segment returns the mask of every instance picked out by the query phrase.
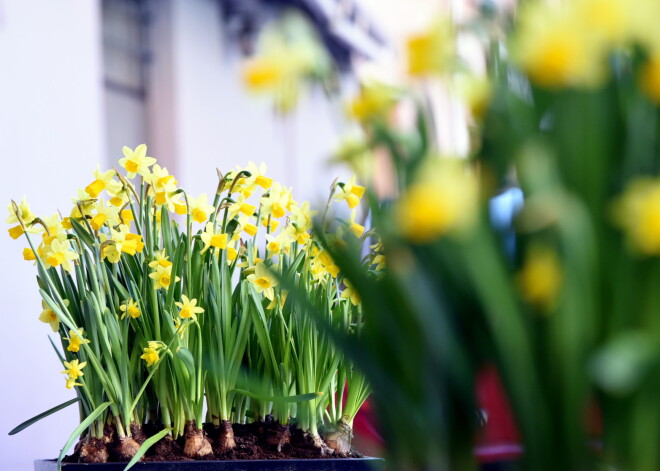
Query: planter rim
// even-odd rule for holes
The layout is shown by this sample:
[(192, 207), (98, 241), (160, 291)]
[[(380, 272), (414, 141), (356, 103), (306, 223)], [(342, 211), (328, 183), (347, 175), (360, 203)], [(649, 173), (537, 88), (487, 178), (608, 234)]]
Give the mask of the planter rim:
[[(210, 471), (214, 470), (241, 471), (264, 471), (268, 470), (279, 471), (383, 471), (385, 459), (373, 457), (364, 457), (362, 458), (328, 458), (296, 459), (254, 460), (224, 460), (188, 461), (138, 462), (132, 469), (138, 470), (169, 471)], [(62, 469), (73, 471), (83, 471), (93, 469), (108, 471), (123, 470), (127, 463), (99, 463), (95, 464), (77, 463), (62, 463)], [(35, 460), (34, 465), (35, 471), (52, 471), (57, 470), (57, 462), (53, 459), (48, 460)]]

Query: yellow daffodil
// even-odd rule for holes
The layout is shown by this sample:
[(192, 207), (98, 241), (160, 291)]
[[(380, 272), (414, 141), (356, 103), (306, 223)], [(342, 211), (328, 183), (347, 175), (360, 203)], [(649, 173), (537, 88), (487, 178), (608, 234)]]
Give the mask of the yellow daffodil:
[(145, 181), (151, 185), (155, 193), (162, 192), (169, 192), (176, 191), (177, 180), (168, 172), (167, 168), (161, 166), (157, 164), (154, 164), (150, 173), (145, 176)]
[(56, 239), (46, 248), (42, 259), (47, 268), (61, 266), (67, 271), (71, 272), (73, 268), (71, 261), (79, 259), (78, 253), (72, 251), (68, 241), (64, 242)]
[(107, 206), (104, 200), (99, 199), (95, 206), (95, 214), (90, 221), (90, 224), (94, 230), (98, 231), (105, 223), (110, 227), (114, 227), (120, 223), (119, 213), (119, 209), (113, 206)]
[(67, 389), (71, 389), (75, 386), (83, 386), (83, 384), (81, 383), (75, 382), (77, 381), (73, 378), (67, 378), (66, 381), (65, 385)]
[(224, 233), (216, 233), (213, 228), (214, 224), (210, 222), (208, 222), (205, 227), (205, 231), (201, 233), (201, 238), (204, 244), (204, 248), (202, 249), (200, 253), (204, 253), (211, 247), (219, 249), (225, 249), (227, 246), (228, 238), (228, 234)]
[(261, 198), (261, 214), (265, 216), (269, 215), (273, 218), (279, 219), (285, 215), (286, 211), (290, 210), (294, 202), (290, 189), (288, 189), (275, 182), (271, 187), (267, 194)]
[(353, 287), (351, 283), (345, 278), (343, 281), (345, 287), (341, 294), (341, 298), (350, 300), (351, 304), (355, 306), (359, 305), (361, 300), (359, 295), (357, 291)]
[(447, 19), (441, 19), (434, 23), (429, 30), (413, 36), (408, 39), (407, 46), (408, 71), (411, 76), (422, 76), (432, 74), (442, 74), (448, 72), (455, 55), (455, 34), (452, 22)]
[(67, 339), (69, 343), (67, 347), (67, 351), (74, 352), (74, 353), (79, 351), (82, 344), (89, 344), (91, 340), (82, 338), (83, 333), (83, 329), (81, 327), (79, 330), (79, 335), (75, 332), (71, 330), (69, 332), (69, 336)]
[(9, 229), (8, 232), (11, 238), (13, 239), (17, 239), (22, 235), (24, 234), (24, 230), (20, 224)]
[(182, 302), (175, 302), (175, 305), (180, 309), (179, 313), (180, 319), (186, 319), (190, 318), (196, 321), (197, 319), (197, 314), (200, 314), (204, 312), (203, 308), (197, 306), (197, 299), (190, 299), (186, 296), (182, 294)]
[(140, 357), (140, 358), (145, 360), (147, 364), (147, 368), (158, 362), (160, 357), (157, 350), (153, 348), (148, 347), (143, 349), (143, 353)]
[(250, 204), (245, 201), (246, 197), (241, 193), (237, 198), (235, 202), (230, 205), (228, 209), (229, 219), (234, 218), (237, 214), (241, 213), (248, 217), (253, 215), (257, 209), (254, 205)]
[(180, 278), (178, 276), (173, 279), (172, 276), (172, 266), (168, 266), (164, 267), (158, 264), (153, 271), (148, 276), (154, 280), (154, 289), (159, 289), (163, 288), (167, 290), (170, 287), (172, 282), (178, 282)]
[(279, 281), (274, 277), (263, 263), (257, 263), (254, 268), (254, 273), (247, 276), (247, 280), (253, 284), (257, 293), (262, 293), (267, 298), (272, 301), (274, 298), (274, 287), (278, 285)]
[(332, 198), (338, 200), (345, 200), (351, 209), (356, 208), (358, 205), (365, 192), (365, 187), (355, 183), (356, 177), (355, 175), (346, 183), (338, 183)]
[(561, 289), (562, 277), (561, 269), (559, 261), (554, 251), (546, 247), (538, 246), (532, 246), (528, 251), (524, 264), (518, 275), (518, 284), (522, 297), (529, 303), (545, 309), (550, 308), (556, 300)]
[(265, 309), (270, 310), (274, 309), (279, 306), (280, 310), (284, 307), (288, 295), (287, 291), (283, 290), (279, 295), (274, 297)]
[(122, 187), (122, 184), (114, 178), (116, 174), (115, 170), (111, 169), (102, 173), (98, 167), (94, 172), (95, 180), (87, 186), (84, 190), (90, 198), (97, 198), (103, 190), (108, 189), (108, 193), (114, 193), (120, 191)]
[(339, 272), (339, 268), (336, 264), (327, 250), (318, 250), (315, 246), (311, 252), (312, 258), (310, 263), (312, 272), (316, 279), (321, 279), (327, 272), (334, 278), (336, 278)]
[(615, 221), (623, 230), (632, 249), (642, 254), (652, 256), (660, 255), (660, 179), (640, 178), (627, 185), (623, 195), (614, 203), (614, 215)]
[[(59, 320), (56, 314), (48, 305), (45, 301), (42, 301), (42, 307), (43, 309), (39, 316), (39, 321), (49, 324), (53, 332), (57, 332), (59, 329)], [(65, 300), (65, 303), (68, 304), (68, 300)]]
[(132, 299), (128, 299), (127, 301), (123, 303), (120, 307), (120, 311), (122, 311), (121, 319), (124, 319), (127, 315), (134, 319), (138, 318), (141, 314), (141, 312), (137, 303), (137, 302)]
[(67, 374), (71, 379), (75, 380), (84, 375), (82, 369), (86, 366), (87, 362), (81, 362), (77, 359), (68, 362), (64, 360), (63, 364), (67, 370), (62, 371), (63, 374)]
[(266, 235), (266, 248), (268, 256), (272, 257), (281, 253), (288, 253), (291, 242), (287, 232), (280, 232), (279, 234), (275, 235), (270, 234)]
[(238, 214), (238, 228), (234, 233), (234, 237), (237, 238), (240, 236), (240, 232), (244, 232), (252, 237), (256, 235), (258, 231), (258, 227), (252, 223), (252, 219), (250, 217), (243, 214)]
[(196, 198), (190, 198), (189, 203), (190, 207), (188, 209), (193, 221), (200, 223), (206, 222), (209, 217), (215, 210), (215, 209), (212, 205), (208, 204), (208, 199), (206, 194), (202, 194)]
[(18, 213), (16, 213), (12, 202), (9, 204), (8, 209), (9, 214), (6, 220), (6, 224), (15, 224), (19, 223), (19, 218), (23, 223), (27, 225), (34, 221), (36, 216), (30, 209), (25, 197), (24, 196), (20, 203), (17, 203)]
[(126, 169), (128, 178), (134, 178), (138, 174), (142, 175), (143, 177), (148, 175), (150, 166), (156, 163), (156, 159), (151, 157), (146, 156), (147, 150), (147, 146), (144, 144), (139, 144), (134, 150), (124, 146), (122, 150), (125, 157), (119, 160), (119, 164)]
[(24, 248), (23, 252), (23, 256), (24, 260), (28, 261), (32, 261), (36, 260), (36, 256), (34, 252), (31, 248)]
[(165, 255), (165, 251), (164, 250), (154, 253), (155, 259), (149, 263), (149, 268), (155, 268), (159, 266), (166, 268), (172, 266), (172, 262), (169, 261), (169, 257)]
[(394, 219), (402, 236), (415, 243), (426, 243), (438, 238), (452, 231), (459, 232), (471, 226), (476, 215), (478, 202), (478, 187), (476, 179), (464, 166), (462, 162), (450, 159), (435, 159), (428, 163), (421, 173), (420, 179), (408, 188), (394, 207)]

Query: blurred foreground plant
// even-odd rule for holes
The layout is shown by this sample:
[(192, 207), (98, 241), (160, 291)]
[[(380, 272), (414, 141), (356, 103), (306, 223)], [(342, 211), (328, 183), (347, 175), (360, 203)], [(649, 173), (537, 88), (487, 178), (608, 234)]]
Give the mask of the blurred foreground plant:
[[(360, 154), (387, 153), (396, 169), (397, 194), (392, 201), (379, 199), (372, 187), (366, 190), (370, 214), (378, 235), (378, 271), (359, 264), (362, 249), (356, 245), (327, 247), (361, 299), (366, 322), (358, 342), (339, 331), (332, 334), (371, 382), (387, 446), (398, 469), (473, 469), (474, 385), (477, 369), (485, 362), (497, 363), (524, 442), (523, 466), (531, 470), (583, 470), (604, 467), (625, 470), (659, 469), (660, 426), (660, 299), (659, 292), (660, 202), (658, 186), (660, 135), (658, 52), (660, 39), (651, 19), (660, 13), (657, 1), (579, 0), (572, 2), (525, 2), (508, 37), (489, 37), (486, 43), (489, 83), (478, 104), (466, 103), (471, 115), (473, 143), (466, 160), (441, 159), (433, 118), (434, 108), (425, 90), (440, 84), (452, 90), (462, 72), (448, 57), (449, 35), (434, 29), (409, 41), (410, 72), (418, 81), (393, 100), (379, 101), (369, 112), (353, 113), (364, 133)], [(515, 220), (514, 253), (506, 252), (500, 229), (491, 226), (490, 199), (510, 185), (520, 185), (526, 200)], [(391, 114), (401, 99), (413, 102), (418, 113), (414, 129), (397, 125)], [(363, 110), (364, 96), (384, 96), (368, 83), (349, 108)]]

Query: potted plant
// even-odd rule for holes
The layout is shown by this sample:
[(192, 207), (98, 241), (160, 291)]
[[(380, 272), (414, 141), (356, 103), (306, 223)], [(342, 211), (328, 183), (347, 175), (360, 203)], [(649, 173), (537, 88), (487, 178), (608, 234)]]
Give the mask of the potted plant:
[[(88, 185), (81, 189), (68, 216), (37, 217), (25, 201), (9, 204), (10, 236), (27, 240), (24, 259), (35, 262), (44, 309), (40, 317), (57, 335), (51, 342), (62, 363), (65, 384), (77, 397), (21, 424), (13, 433), (66, 406), (78, 404), (82, 422), (72, 432), (56, 461), (36, 464), (39, 470), (82, 463), (123, 462), (116, 469), (128, 469), (139, 461), (188, 460), (182, 466), (209, 470), (209, 460), (290, 458), (275, 467), (256, 461), (239, 469), (358, 469), (380, 460), (362, 458), (351, 446), (350, 424), (370, 391), (367, 381), (293, 298), (288, 297), (279, 280), (285, 277), (326, 306), (326, 320), (351, 336), (359, 336), (363, 325), (360, 303), (342, 283), (342, 274), (313, 234), (310, 204), (295, 202), (289, 189), (272, 180), (255, 164), (218, 175), (218, 186), (211, 202), (205, 194), (193, 197), (139, 145), (136, 149), (124, 148), (119, 170), (95, 171)], [(364, 227), (347, 220), (338, 241), (361, 238)], [(361, 198), (362, 187), (354, 185), (347, 199)], [(64, 460), (66, 454), (80, 436), (73, 455)], [(296, 458), (325, 458), (308, 463)], [(225, 463), (221, 469), (235, 469)]]

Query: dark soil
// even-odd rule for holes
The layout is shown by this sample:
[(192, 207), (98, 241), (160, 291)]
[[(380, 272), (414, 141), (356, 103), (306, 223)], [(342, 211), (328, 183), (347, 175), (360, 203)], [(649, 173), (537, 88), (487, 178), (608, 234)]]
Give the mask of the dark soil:
[[(290, 438), (288, 442), (283, 444), (279, 452), (274, 441), (269, 439), (272, 435), (272, 429), (283, 427), (278, 424), (257, 422), (249, 424), (233, 424), (234, 436), (236, 444), (235, 449), (220, 451), (216, 444), (219, 433), (219, 428), (209, 424), (204, 424), (204, 430), (213, 446), (213, 452), (201, 459), (206, 460), (256, 460), (344, 458), (359, 458), (363, 456), (353, 448), (349, 454), (322, 454), (304, 435), (299, 429), (289, 428)], [(165, 437), (149, 449), (143, 458), (146, 462), (169, 461), (196, 461), (184, 456), (183, 449), (185, 438), (181, 437), (176, 440), (169, 437)], [(135, 435), (134, 439), (139, 443), (143, 443), (146, 438), (158, 432), (160, 428), (146, 423), (141, 430), (131, 428)], [(65, 458), (64, 462), (79, 462), (81, 448), (77, 446), (73, 454)], [(110, 455), (110, 461), (116, 460), (116, 456)]]

